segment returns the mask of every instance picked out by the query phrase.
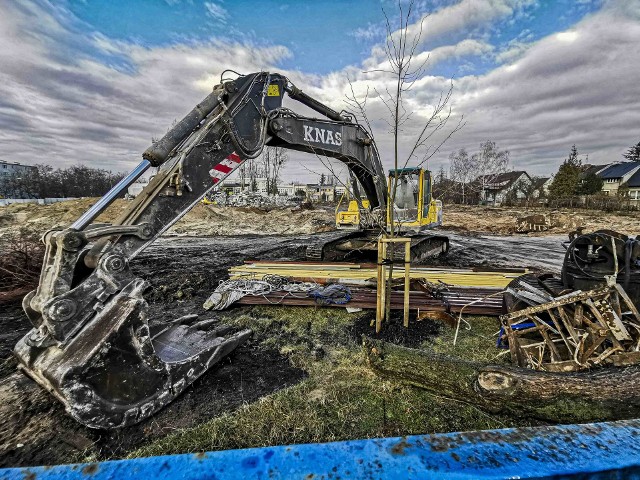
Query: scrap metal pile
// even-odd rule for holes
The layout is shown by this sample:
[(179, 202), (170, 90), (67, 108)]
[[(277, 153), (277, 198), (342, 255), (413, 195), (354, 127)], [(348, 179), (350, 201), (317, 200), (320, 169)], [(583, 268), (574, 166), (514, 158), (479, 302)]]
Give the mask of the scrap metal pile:
[(512, 362), (521, 367), (549, 371), (577, 371), (605, 365), (623, 366), (640, 362), (640, 315), (638, 311), (640, 300), (640, 240), (611, 231), (604, 230), (586, 234), (579, 230), (571, 234), (560, 278), (548, 275), (522, 277), (510, 285), (505, 294), (510, 314), (501, 316), (502, 326), (498, 345), (510, 349)]
[(586, 292), (576, 291), (555, 298), (544, 291), (524, 283), (526, 287), (521, 290), (509, 289), (509, 293), (529, 299), (537, 296), (545, 302), (501, 316), (502, 326), (500, 341), (508, 344), (513, 362), (521, 367), (549, 371), (578, 371), (602, 365), (622, 366), (637, 363), (640, 359), (640, 314), (620, 284)]

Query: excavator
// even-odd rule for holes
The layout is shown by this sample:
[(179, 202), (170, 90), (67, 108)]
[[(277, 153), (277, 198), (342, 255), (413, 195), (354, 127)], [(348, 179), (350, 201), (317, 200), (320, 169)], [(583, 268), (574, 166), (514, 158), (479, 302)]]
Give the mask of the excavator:
[[(42, 236), (46, 249), (38, 287), (23, 298), (23, 308), (33, 327), (14, 348), (20, 369), (60, 400), (73, 418), (90, 428), (121, 428), (144, 420), (172, 401), (194, 381), (252, 335), (249, 330), (232, 332), (210, 320), (164, 322), (162, 328), (151, 327), (143, 294), (149, 283), (133, 274), (128, 263), (198, 203), (248, 159), (258, 157), (266, 146), (277, 146), (337, 159), (347, 166), (352, 177), (353, 197), (346, 210), (337, 212), (337, 226), (343, 230), (340, 237), (308, 248), (308, 258), (323, 260), (350, 258), (353, 252), (373, 252), (376, 237), (393, 226), (395, 232), (412, 236), (412, 258), (419, 261), (427, 254), (447, 251), (447, 238), (427, 235), (423, 231), (442, 222), (442, 205), (432, 199), (430, 173), (420, 168), (396, 169), (385, 176), (373, 136), (347, 111), (338, 112), (301, 91), (284, 74), (261, 72), (243, 75), (228, 70), (223, 73), (220, 84), (178, 123), (142, 154), (143, 161), (68, 228), (54, 229)], [(157, 168), (157, 173), (112, 224), (95, 223), (97, 217), (151, 166)], [(322, 119), (301, 115), (282, 105), (285, 95), (322, 115)], [(387, 205), (391, 188), (396, 192), (394, 205)]]
[[(321, 243), (307, 246), (306, 255), (309, 261), (377, 261), (377, 241), (381, 231), (390, 232), (392, 221), (394, 225), (394, 233), (411, 238), (410, 251), (412, 263), (420, 263), (427, 258), (445, 254), (449, 248), (448, 237), (424, 232), (442, 224), (442, 202), (432, 198), (432, 188), (431, 173), (427, 170), (420, 168), (389, 169), (386, 192), (395, 192), (387, 199), (392, 198), (392, 202), (387, 201), (385, 216), (381, 219), (379, 209), (371, 211), (371, 200), (360, 198), (357, 178), (352, 180), (347, 191), (348, 201), (346, 210), (341, 209), (343, 195), (336, 208), (336, 229), (350, 232)], [(393, 260), (404, 261), (404, 251), (392, 251)]]

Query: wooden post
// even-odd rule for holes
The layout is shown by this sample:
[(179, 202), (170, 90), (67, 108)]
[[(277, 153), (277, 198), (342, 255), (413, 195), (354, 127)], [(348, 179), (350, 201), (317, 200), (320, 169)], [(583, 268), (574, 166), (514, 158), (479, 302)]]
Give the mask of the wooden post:
[(377, 280), (376, 291), (377, 295), (376, 312), (376, 333), (380, 332), (381, 328), (384, 305), (382, 301), (383, 294), (385, 287), (385, 282), (383, 272), (383, 260), (384, 262), (383, 249), (384, 245), (382, 237), (378, 241), (377, 276)]
[(407, 328), (409, 327), (409, 313), (410, 279), (410, 247), (411, 243), (410, 239), (406, 239), (405, 248), (405, 266), (404, 300), (404, 327)]
[(380, 332), (382, 323), (384, 319), (384, 311), (387, 295), (391, 292), (387, 292), (386, 283), (386, 268), (384, 263), (387, 259), (387, 244), (392, 243), (405, 243), (404, 284), (404, 326), (408, 328), (409, 324), (410, 277), (410, 252), (411, 238), (384, 238), (381, 236), (378, 241), (377, 289), (376, 318), (376, 333)]
[(386, 269), (385, 262), (387, 258), (387, 244), (383, 240), (382, 247), (382, 254), (381, 277), (381, 283), (382, 287), (380, 299), (380, 323), (377, 327), (376, 333), (380, 332), (382, 323), (385, 319), (386, 307), (386, 300), (388, 292), (387, 292)]

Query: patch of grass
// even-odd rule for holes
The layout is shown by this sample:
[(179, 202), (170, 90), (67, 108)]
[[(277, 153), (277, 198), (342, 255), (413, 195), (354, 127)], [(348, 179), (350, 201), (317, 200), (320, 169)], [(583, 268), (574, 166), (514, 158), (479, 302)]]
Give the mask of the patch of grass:
[(239, 316), (237, 312), (229, 311), (221, 319), (222, 323), (242, 328), (249, 328), (253, 330), (256, 338), (260, 340), (260, 345), (266, 348), (278, 350), (285, 354), (300, 353), (313, 353), (314, 359), (324, 351), (332, 349), (337, 346), (349, 347), (357, 349), (348, 332), (348, 327), (354, 324), (356, 320), (367, 312), (360, 312), (353, 314), (347, 313), (345, 309), (334, 308), (295, 307), (271, 306), (256, 306), (245, 310)]
[[(422, 389), (378, 377), (367, 365), (360, 346), (349, 333), (349, 329), (364, 312), (350, 315), (343, 309), (299, 307), (261, 306), (233, 310), (223, 313), (220, 320), (225, 324), (254, 329), (260, 348), (275, 349), (288, 356), (293, 365), (307, 370), (308, 377), (299, 383), (195, 427), (177, 432), (130, 453), (131, 457), (300, 443), (337, 441), (341, 440), (521, 426), (529, 425), (529, 420), (515, 419), (504, 415), (488, 414), (473, 406), (434, 395)], [(472, 331), (461, 330), (456, 347), (452, 346), (453, 330), (445, 327), (435, 342), (425, 342), (424, 348), (451, 355), (480, 360), (492, 359), (498, 353), (493, 335), (498, 329), (497, 319), (486, 317), (470, 318)]]
[(423, 390), (380, 379), (368, 369), (360, 353), (342, 348), (335, 351), (332, 360), (325, 359), (314, 363), (305, 381), (264, 398), (233, 413), (224, 415), (196, 427), (173, 434), (131, 453), (132, 457), (298, 443), (323, 442), (351, 439), (505, 427), (514, 424), (505, 417), (489, 415), (471, 406), (431, 395)]
[(460, 327), (455, 345), (453, 344), (455, 329), (451, 328), (444, 328), (439, 336), (432, 342), (425, 342), (422, 347), (433, 352), (472, 361), (482, 362), (495, 364), (510, 363), (509, 351), (496, 348), (497, 334), (500, 328), (500, 322), (496, 317), (480, 316), (465, 316), (465, 320), (470, 324), (469, 330), (463, 321)]

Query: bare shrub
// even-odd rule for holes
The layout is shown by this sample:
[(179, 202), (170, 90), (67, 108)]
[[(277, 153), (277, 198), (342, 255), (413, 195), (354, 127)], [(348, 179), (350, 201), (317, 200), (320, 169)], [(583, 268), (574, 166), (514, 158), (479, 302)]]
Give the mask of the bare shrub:
[(5, 297), (12, 293), (19, 294), (37, 286), (44, 254), (44, 246), (36, 234), (25, 229), (20, 229), (13, 232), (0, 236), (0, 294)]

